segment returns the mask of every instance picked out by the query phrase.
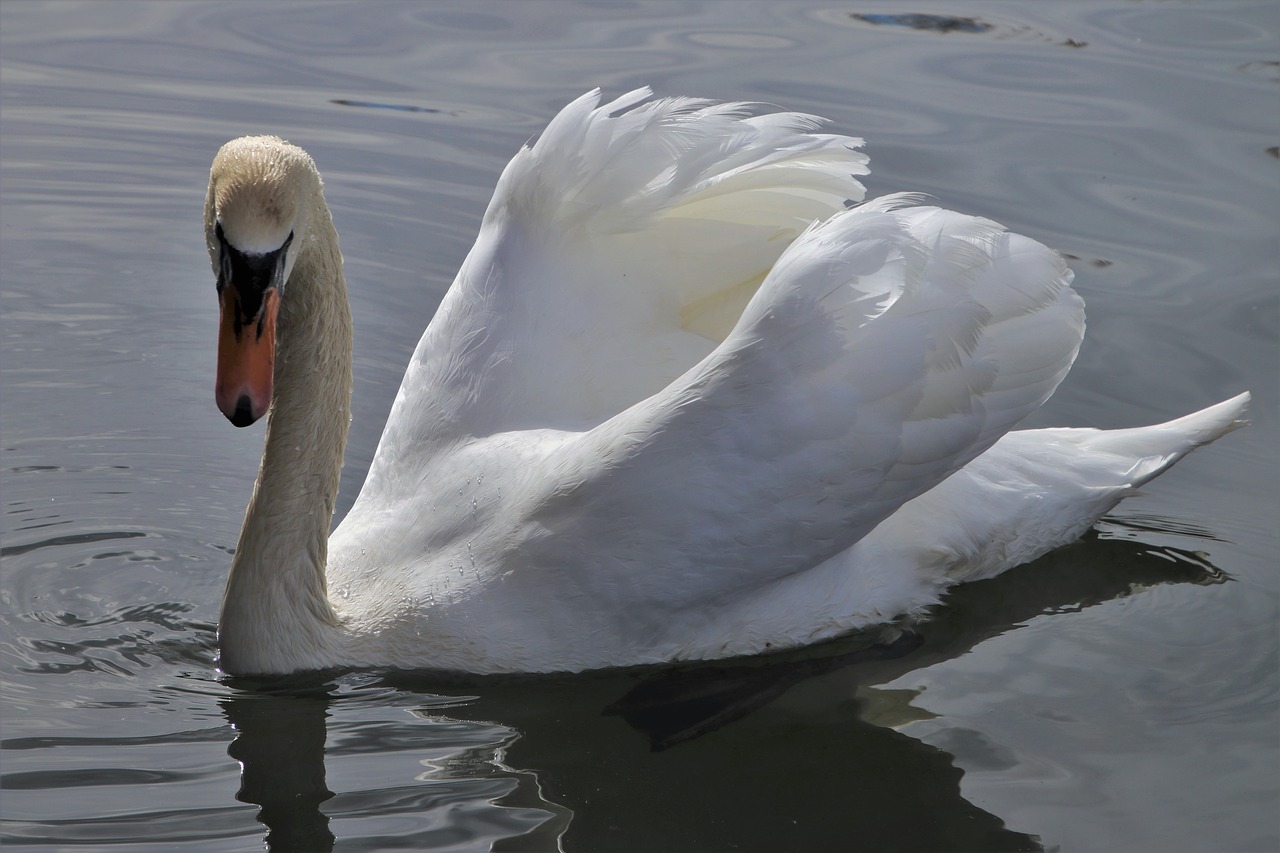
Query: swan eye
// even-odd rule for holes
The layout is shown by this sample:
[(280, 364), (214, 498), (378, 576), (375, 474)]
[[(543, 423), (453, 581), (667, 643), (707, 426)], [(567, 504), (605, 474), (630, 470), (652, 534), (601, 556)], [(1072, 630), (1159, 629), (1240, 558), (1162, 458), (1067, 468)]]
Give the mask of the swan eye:
[(220, 294), (232, 277), (231, 251), (233, 251), (225, 237), (221, 222), (217, 221), (215, 231), (218, 247), (219, 267), (216, 281), (216, 291)]
[(295, 234), (291, 231), (276, 253), (276, 266), (273, 276), (273, 283), (282, 299), (286, 282), (286, 273), (288, 264), (289, 252)]

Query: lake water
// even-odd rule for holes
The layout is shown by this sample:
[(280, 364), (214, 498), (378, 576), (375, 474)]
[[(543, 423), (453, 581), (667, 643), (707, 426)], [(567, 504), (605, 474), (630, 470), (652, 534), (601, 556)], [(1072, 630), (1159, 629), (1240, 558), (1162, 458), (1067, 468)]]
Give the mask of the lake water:
[[(3, 679), (2, 840), (15, 849), (250, 850), (863, 850), (1265, 851), (1279, 848), (1277, 366), (1280, 355), (1280, 4), (1265, 2), (814, 3), (387, 3), (5, 2), (0, 7), (3, 540), (0, 657)], [(870, 196), (903, 189), (932, 193), (945, 205), (995, 218), (1069, 254), (1090, 313), (1089, 333), (1074, 371), (1032, 424), (1126, 426), (1169, 418), (1251, 388), (1253, 425), (1188, 458), (1078, 543), (995, 581), (962, 588), (918, 636), (881, 650), (852, 639), (766, 662), (572, 677), (472, 680), (371, 672), (258, 683), (221, 677), (214, 665), (217, 605), (261, 448), (261, 426), (236, 431), (212, 405), (216, 303), (200, 222), (209, 161), (222, 141), (251, 131), (281, 134), (311, 151), (323, 172), (347, 261), (356, 321), (355, 414), (339, 512), (347, 510), (362, 480), (409, 354), (463, 257), (502, 165), (568, 100), (597, 84), (614, 95), (644, 83), (663, 93), (760, 100), (830, 117), (836, 129), (868, 138)], [(945, 9), (954, 19), (885, 15)]]

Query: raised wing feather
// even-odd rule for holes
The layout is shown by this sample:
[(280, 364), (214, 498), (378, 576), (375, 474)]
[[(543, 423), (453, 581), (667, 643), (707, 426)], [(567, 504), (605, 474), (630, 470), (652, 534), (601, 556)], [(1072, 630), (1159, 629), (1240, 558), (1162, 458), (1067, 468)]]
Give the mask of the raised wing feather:
[[(748, 593), (757, 585), (806, 569), (850, 546), (906, 501), (928, 490), (977, 456), (1049, 396), (1070, 367), (1083, 334), (1083, 304), (1069, 287), (1071, 275), (1055, 252), (988, 221), (932, 208), (903, 208), (900, 196), (849, 210), (806, 232), (781, 258), (727, 338), (701, 362), (659, 392), (560, 448), (552, 460), (560, 482), (535, 515), (521, 554), (534, 565), (575, 559), (602, 564), (587, 582), (626, 588), (635, 602), (688, 608)], [(597, 553), (573, 554), (576, 541)]]
[(855, 176), (867, 172), (860, 139), (813, 133), (821, 120), (797, 113), (754, 115), (750, 105), (677, 98), (650, 100), (649, 89), (639, 89), (603, 106), (596, 90), (566, 106), (535, 144), (520, 151), (503, 173), (473, 249), (415, 352), (384, 436), (380, 456), (443, 441), (529, 428), (586, 429), (659, 390), (709, 353), (730, 328), (782, 251), (815, 220), (824, 219), (864, 193)]

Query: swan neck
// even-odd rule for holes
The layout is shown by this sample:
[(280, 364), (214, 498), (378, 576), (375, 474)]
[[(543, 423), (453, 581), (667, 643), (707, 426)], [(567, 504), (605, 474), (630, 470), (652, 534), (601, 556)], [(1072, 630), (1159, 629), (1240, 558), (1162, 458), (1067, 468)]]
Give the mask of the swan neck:
[(279, 672), (326, 666), (326, 654), (336, 640), (338, 620), (328, 598), (326, 578), (329, 533), (336, 502), (349, 423), (352, 380), (352, 327), (340, 252), (328, 210), (322, 198), (281, 299), (274, 369), (274, 395), (269, 413), (263, 457), (228, 580), (220, 624), (221, 666), (232, 673)]

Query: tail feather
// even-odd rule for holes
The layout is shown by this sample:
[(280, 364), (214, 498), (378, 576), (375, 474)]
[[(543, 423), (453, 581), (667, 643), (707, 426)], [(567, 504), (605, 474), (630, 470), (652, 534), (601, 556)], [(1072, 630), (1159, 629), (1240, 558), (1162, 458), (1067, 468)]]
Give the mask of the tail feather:
[[(1251, 397), (1247, 392), (1215, 405), (1167, 423), (1128, 429), (1040, 429), (1011, 432), (973, 462), (928, 493), (908, 503), (857, 546), (867, 555), (904, 565), (936, 566), (936, 579), (946, 584), (992, 577), (1077, 539), (1116, 505), (1192, 451), (1246, 424), (1242, 419)], [(927, 547), (917, 547), (911, 535), (926, 523), (932, 533)]]
[(914, 617), (937, 603), (953, 584), (990, 578), (1076, 540), (1114, 506), (1193, 449), (1213, 441), (1240, 426), (1251, 395), (1246, 393), (1165, 424), (1123, 430), (1069, 429), (1028, 430), (1009, 433), (991, 449), (927, 493), (906, 503), (854, 546), (806, 572), (787, 576), (768, 586), (759, 594), (730, 602), (700, 627), (706, 636), (738, 638), (734, 652), (755, 653), (766, 646), (759, 637), (769, 638), (773, 648), (825, 639), (855, 629), (884, 622), (901, 613)]
[(1136, 488), (1150, 481), (1196, 448), (1212, 442), (1248, 422), (1243, 419), (1252, 396), (1246, 392), (1204, 409), (1164, 423), (1142, 427), (1111, 430), (1083, 429), (1052, 429), (1040, 431), (1076, 445), (1089, 454), (1110, 456), (1129, 461), (1131, 466), (1127, 470), (1130, 487)]

